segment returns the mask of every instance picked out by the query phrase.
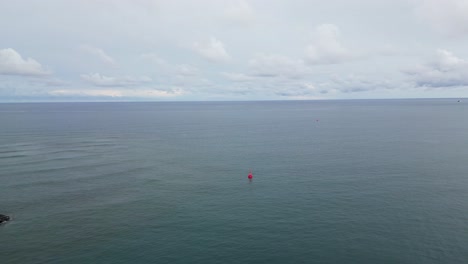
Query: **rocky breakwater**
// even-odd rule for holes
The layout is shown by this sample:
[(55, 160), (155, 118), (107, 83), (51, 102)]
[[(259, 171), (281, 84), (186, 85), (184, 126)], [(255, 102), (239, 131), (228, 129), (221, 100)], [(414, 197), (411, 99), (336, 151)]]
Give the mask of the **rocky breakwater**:
[(10, 217), (6, 215), (0, 214), (0, 224), (1, 224), (10, 220)]

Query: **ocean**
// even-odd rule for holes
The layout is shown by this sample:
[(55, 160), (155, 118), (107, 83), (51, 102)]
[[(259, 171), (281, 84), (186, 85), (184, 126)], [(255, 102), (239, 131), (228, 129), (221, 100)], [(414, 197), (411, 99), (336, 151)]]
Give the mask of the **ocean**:
[[(13, 221), (0, 225), (0, 262), (5, 264), (54, 263), (358, 263), (468, 263), (468, 103), (454, 99), (409, 99), (403, 100), (264, 101), (260, 102), (46, 103), (0, 103), (0, 214), (10, 215)], [(250, 182), (247, 176), (251, 169), (254, 177)]]

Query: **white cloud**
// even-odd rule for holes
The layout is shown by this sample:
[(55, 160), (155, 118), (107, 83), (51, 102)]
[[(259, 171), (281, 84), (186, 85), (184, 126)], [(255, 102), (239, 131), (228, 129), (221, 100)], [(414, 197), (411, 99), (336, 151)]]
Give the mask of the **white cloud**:
[(439, 88), (448, 87), (457, 87), (468, 86), (468, 61), (457, 57), (447, 50), (440, 49), (437, 50), (435, 58), (425, 63), (403, 71), (405, 73), (410, 76), (411, 80), (419, 87)]
[(340, 35), (340, 31), (338, 27), (332, 24), (322, 24), (317, 27), (315, 33), (315, 38), (314, 43), (306, 48), (306, 58), (309, 63), (314, 64), (333, 64), (340, 63), (353, 58), (350, 52), (343, 46), (339, 40)]
[(53, 96), (88, 96), (107, 97), (121, 97), (123, 96), (122, 91), (118, 90), (107, 89), (93, 90), (85, 90), (65, 89), (61, 89), (57, 90), (54, 90), (47, 93)]
[(174, 65), (167, 62), (158, 55), (155, 53), (145, 53), (140, 55), (140, 58), (152, 62), (157, 67), (158, 73), (163, 73), (167, 75), (188, 76), (194, 76), (199, 74), (199, 69), (196, 67), (192, 65), (184, 63), (185, 64), (176, 64)]
[(224, 17), (229, 20), (237, 24), (244, 25), (248, 25), (252, 23), (255, 19), (255, 13), (253, 9), (250, 4), (246, 1), (242, 0), (236, 0), (238, 1), (233, 1), (228, 4), (224, 13)]
[(416, 14), (425, 21), (429, 22), (431, 26), (441, 33), (453, 36), (466, 35), (468, 34), (468, 1), (464, 0), (414, 0), (416, 4)]
[(211, 37), (208, 42), (200, 43), (196, 42), (192, 45), (197, 53), (206, 59), (215, 62), (225, 62), (229, 60), (230, 56), (227, 52), (224, 47), (224, 44), (219, 40), (213, 37)]
[(43, 76), (51, 73), (43, 67), (40, 63), (33, 59), (29, 58), (23, 59), (21, 55), (13, 49), (9, 48), (5, 49), (0, 49), (0, 74), (7, 75), (12, 75), (35, 76)]
[(50, 87), (61, 87), (70, 85), (70, 82), (65, 81), (61, 79), (54, 77), (47, 77), (49, 78), (34, 79), (34, 81), (29, 83), (37, 84), (35, 85), (40, 85)]
[(99, 48), (94, 47), (89, 45), (83, 45), (79, 48), (81, 48), (81, 50), (87, 53), (95, 56), (105, 63), (112, 66), (116, 66), (117, 64), (115, 60), (115, 59), (110, 56), (103, 50)]
[(437, 51), (437, 55), (436, 60), (431, 63), (433, 67), (441, 71), (446, 72), (454, 70), (457, 70), (461, 68), (465, 68), (467, 65), (467, 61), (464, 60), (457, 57), (447, 50), (440, 49), (438, 50)]
[(144, 89), (128, 90), (106, 89), (91, 90), (85, 89), (61, 89), (59, 90), (55, 90), (48, 92), (49, 95), (56, 96), (61, 96), (86, 97), (90, 96), (95, 97), (102, 97), (125, 98), (131, 97), (134, 98), (150, 98), (171, 97), (178, 96), (184, 94), (184, 91), (179, 89), (168, 91), (159, 90), (155, 89)]
[(220, 74), (230, 81), (237, 82), (246, 82), (255, 80), (256, 78), (252, 76), (241, 73), (227, 72), (223, 72)]
[(269, 54), (257, 54), (254, 58), (249, 61), (249, 68), (251, 75), (261, 77), (276, 77), (299, 78), (303, 77), (308, 71), (308, 69), (302, 60), (294, 59), (286, 56)]
[(148, 53), (144, 53), (140, 55), (140, 58), (153, 62), (159, 65), (165, 65), (168, 63), (163, 59), (159, 56), (159, 55), (155, 53), (150, 52)]
[[(333, 0), (329, 1), (307, 0), (286, 1), (228, 0), (171, 1), (151, 0), (123, 0), (111, 1), (103, 0), (67, 1), (45, 0), (41, 1), (3, 1), (0, 10), (0, 25), (15, 25), (0, 27), (0, 38), (4, 48), (10, 47), (16, 50), (1, 50), (0, 63), (0, 88), (3, 92), (0, 101), (9, 93), (24, 96), (31, 100), (52, 90), (77, 89), (82, 88), (116, 96), (120, 93), (124, 99), (127, 90), (142, 90), (150, 88), (161, 90), (177, 87), (187, 92), (177, 100), (210, 100), (212, 95), (225, 99), (272, 99), (308, 96), (325, 96), (329, 98), (388, 97), (437, 97), (457, 93), (461, 96), (468, 97), (468, 85), (456, 88), (467, 83), (468, 70), (465, 66), (468, 59), (468, 0), (373, 0), (353, 1)], [(417, 61), (418, 56), (435, 51), (438, 47), (444, 47), (450, 51), (440, 51), (437, 59)], [(26, 20), (17, 15), (28, 9), (33, 9)], [(395, 89), (378, 88), (391, 86), (384, 82), (389, 79)], [(401, 69), (408, 66), (416, 66), (402, 74)], [(434, 87), (454, 87), (454, 89), (431, 89)], [(43, 75), (47, 78), (29, 78)]]
[(150, 78), (145, 76), (139, 77), (124, 76), (122, 77), (111, 77), (99, 74), (98, 72), (93, 74), (84, 74), (79, 76), (84, 80), (96, 86), (115, 87), (128, 87), (137, 86), (142, 84), (151, 82), (153, 80)]
[(179, 76), (194, 76), (198, 75), (198, 71), (199, 72), (197, 68), (191, 65), (186, 64), (176, 65), (177, 71)]

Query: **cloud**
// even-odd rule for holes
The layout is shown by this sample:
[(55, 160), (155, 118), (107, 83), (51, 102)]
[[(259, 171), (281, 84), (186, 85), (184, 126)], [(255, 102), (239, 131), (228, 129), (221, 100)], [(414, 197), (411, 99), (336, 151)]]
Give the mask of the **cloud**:
[(223, 72), (222, 75), (232, 83), (224, 86), (222, 92), (225, 93), (248, 96), (261, 96), (265, 98), (276, 99), (280, 98), (285, 99), (318, 99), (322, 98), (319, 87), (314, 84), (313, 81), (306, 80), (302, 78), (289, 78), (282, 75), (275, 75), (271, 77), (257, 76), (241, 73)]
[(436, 51), (436, 56), (431, 60), (425, 63), (403, 71), (405, 73), (410, 77), (417, 87), (441, 88), (448, 87), (457, 87), (468, 86), (468, 61), (457, 57), (449, 51), (441, 49)]
[(256, 78), (252, 76), (241, 73), (227, 72), (223, 72), (220, 74), (230, 81), (235, 82), (246, 82), (255, 80)]
[(226, 8), (225, 12), (224, 13), (224, 18), (228, 19), (230, 21), (239, 25), (250, 25), (255, 19), (255, 13), (253, 9), (250, 4), (246, 1), (242, 0), (237, 0), (239, 1), (234, 1), (229, 4)]
[(48, 92), (48, 94), (53, 96), (80, 97), (101, 97), (124, 98), (150, 98), (171, 97), (178, 96), (184, 94), (184, 91), (179, 89), (168, 91), (159, 90), (155, 89), (146, 89), (128, 90), (106, 89), (91, 90), (85, 89), (61, 89)]
[(33, 76), (41, 76), (48, 75), (51, 73), (43, 67), (40, 63), (33, 59), (29, 58), (23, 59), (21, 55), (13, 49), (8, 48), (6, 49), (0, 49), (0, 75), (10, 75)]
[(145, 76), (141, 77), (133, 77), (129, 76), (117, 77), (111, 77), (102, 75), (98, 73), (92, 74), (84, 74), (79, 76), (84, 80), (96, 86), (107, 87), (129, 87), (136, 86), (151, 82), (153, 80), (150, 78)]
[(194, 76), (198, 75), (198, 69), (195, 67), (191, 65), (186, 64), (176, 65), (178, 76), (182, 76), (186, 77), (190, 76)]
[(116, 66), (117, 64), (115, 60), (115, 59), (110, 56), (103, 50), (102, 49), (87, 45), (83, 45), (79, 48), (81, 48), (81, 50), (87, 53), (95, 56), (105, 63), (112, 66)]
[(159, 73), (164, 73), (168, 75), (186, 76), (185, 77), (191, 76), (195, 76), (199, 74), (199, 69), (193, 65), (187, 64), (171, 64), (167, 62), (155, 53), (145, 53), (140, 55), (140, 58), (151, 62), (156, 66)]
[(319, 92), (314, 84), (306, 80), (311, 74), (311, 69), (305, 64), (303, 60), (297, 59), (282, 55), (272, 54), (256, 54), (253, 58), (248, 61), (247, 73), (231, 72), (223, 72), (220, 74), (232, 83), (228, 87), (223, 89), (234, 94), (240, 94), (248, 96), (265, 96), (269, 98), (287, 97), (289, 99), (318, 99)]
[(269, 54), (257, 54), (254, 58), (249, 61), (248, 65), (250, 72), (251, 76), (264, 77), (283, 77), (295, 79), (296, 78), (300, 78), (306, 74), (309, 70), (308, 69), (302, 60), (294, 59), (286, 56)]
[(201, 56), (210, 61), (215, 62), (225, 62), (229, 60), (230, 60), (230, 56), (226, 51), (222, 42), (217, 39), (213, 37), (211, 37), (209, 41), (204, 43), (200, 43), (196, 42), (193, 45), (194, 50)]
[(50, 77), (46, 78), (34, 79), (35, 80), (30, 79), (29, 82), (32, 85), (38, 86), (53, 87), (62, 87), (70, 85), (70, 82), (54, 77)]
[(317, 92), (318, 92), (317, 88), (314, 84), (310, 83), (298, 83), (300, 84), (293, 85), (289, 87), (286, 89), (282, 89), (275, 92), (276, 94), (280, 96), (298, 99), (316, 99), (320, 98), (316, 96)]
[(315, 39), (313, 44), (309, 45), (306, 49), (306, 60), (311, 64), (334, 64), (343, 62), (349, 60), (353, 58), (352, 54), (344, 47), (339, 40), (340, 32), (338, 27), (332, 24), (322, 24), (317, 27), (315, 33)]
[[(187, 93), (174, 100), (209, 100), (214, 96), (247, 100), (288, 98), (298, 96), (325, 96), (329, 98), (388, 97), (442, 97), (455, 93), (467, 97), (468, 93), (466, 61), (468, 56), (465, 46), (468, 40), (468, 0), (453, 0), (341, 1), (269, 1), (265, 3), (256, 0), (194, 1), (128, 0), (47, 1), (34, 4), (27, 1), (3, 1), (0, 10), (0, 24), (15, 26), (1, 28), (0, 63), (0, 87), (3, 91), (0, 101), (9, 93), (27, 96), (43, 95), (49, 91), (89, 89), (102, 94), (126, 96), (123, 91), (153, 89), (162, 90), (178, 87)], [(430, 56), (439, 47), (449, 49), (427, 60), (417, 60), (418, 56), (428, 51)], [(26, 21), (17, 14), (33, 8)], [(437, 87), (457, 87), (461, 89), (433, 89)], [(403, 67), (413, 66), (402, 73)], [(32, 78), (28, 76), (45, 76), (41, 78)]]
[(122, 97), (123, 95), (122, 91), (118, 90), (107, 89), (97, 90), (86, 90), (64, 89), (58, 89), (60, 90), (55, 90), (48, 92), (49, 95), (56, 96), (87, 96), (108, 97)]
[(337, 75), (331, 76), (326, 82), (318, 84), (318, 88), (322, 94), (329, 93), (353, 93), (366, 92), (385, 89), (392, 89), (392, 83), (388, 80), (384, 78), (378, 78), (378, 79), (368, 76), (349, 74), (345, 76)]
[(417, 15), (432, 26), (436, 30), (441, 33), (452, 36), (459, 36), (461, 35), (466, 36), (468, 33), (468, 1), (464, 0), (413, 0), (416, 4), (416, 11)]
[(150, 52), (148, 53), (144, 53), (140, 55), (140, 58), (156, 63), (158, 65), (165, 65), (168, 63), (163, 59), (159, 56), (159, 55), (155, 53)]

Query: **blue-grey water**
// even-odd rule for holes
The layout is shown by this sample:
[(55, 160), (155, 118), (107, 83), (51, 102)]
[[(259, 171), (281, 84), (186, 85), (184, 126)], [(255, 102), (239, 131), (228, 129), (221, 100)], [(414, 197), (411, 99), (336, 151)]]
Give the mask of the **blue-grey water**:
[[(11, 215), (13, 220), (0, 226), (0, 263), (309, 263), (466, 263), (468, 259), (468, 103), (450, 99), (427, 100), (361, 100), (339, 101), (249, 102), (76, 103), (0, 104), (0, 213)], [(255, 176), (250, 183), (247, 176), (250, 168)]]

